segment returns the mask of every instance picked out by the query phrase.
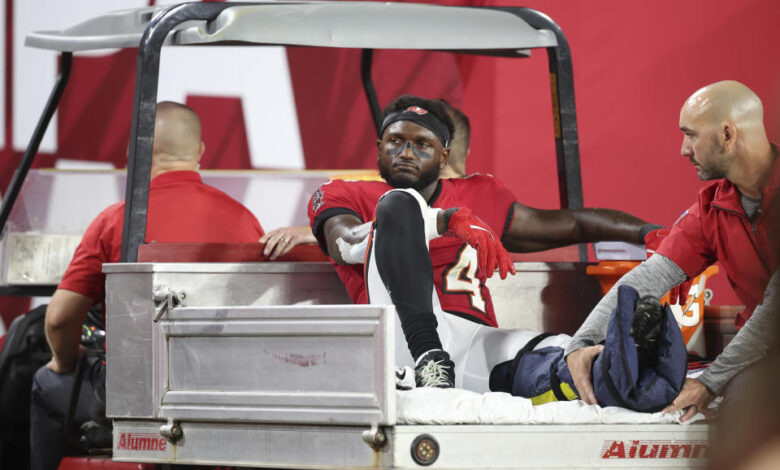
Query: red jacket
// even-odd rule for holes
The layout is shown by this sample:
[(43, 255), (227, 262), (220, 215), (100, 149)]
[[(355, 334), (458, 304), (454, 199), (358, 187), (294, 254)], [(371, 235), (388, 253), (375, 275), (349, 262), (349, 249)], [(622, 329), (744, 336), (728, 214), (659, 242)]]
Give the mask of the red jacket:
[[(736, 186), (726, 179), (719, 179), (707, 185), (699, 191), (697, 201), (681, 215), (672, 228), (669, 236), (660, 245), (657, 252), (671, 259), (692, 279), (709, 265), (719, 262), (736, 294), (747, 308), (737, 315), (736, 326), (741, 327), (752, 314), (754, 309), (762, 300), (766, 286), (776, 267), (777, 249), (771, 245), (769, 227), (772, 218), (770, 214), (780, 208), (772, 208), (780, 187), (780, 162), (776, 159), (771, 173), (770, 180), (764, 190), (760, 214), (753, 221), (749, 220), (741, 204), (741, 195)], [(773, 144), (773, 153), (777, 156), (777, 147)]]

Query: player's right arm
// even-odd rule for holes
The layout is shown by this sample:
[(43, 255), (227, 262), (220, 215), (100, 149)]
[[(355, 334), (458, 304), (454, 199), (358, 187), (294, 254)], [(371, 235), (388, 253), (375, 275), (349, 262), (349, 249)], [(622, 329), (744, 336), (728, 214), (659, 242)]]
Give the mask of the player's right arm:
[(343, 265), (364, 263), (365, 252), (374, 215), (373, 210), (382, 194), (392, 188), (385, 183), (376, 181), (354, 181), (332, 180), (319, 187), (311, 197), (308, 206), (308, 213), (312, 231), (323, 252), (331, 258), (335, 263)]
[(352, 214), (340, 214), (331, 217), (326, 220), (323, 226), (322, 233), (329, 256), (338, 264), (355, 264), (356, 257), (361, 256), (352, 248), (360, 246), (366, 241), (371, 229), (371, 224), (362, 222), (360, 218)]

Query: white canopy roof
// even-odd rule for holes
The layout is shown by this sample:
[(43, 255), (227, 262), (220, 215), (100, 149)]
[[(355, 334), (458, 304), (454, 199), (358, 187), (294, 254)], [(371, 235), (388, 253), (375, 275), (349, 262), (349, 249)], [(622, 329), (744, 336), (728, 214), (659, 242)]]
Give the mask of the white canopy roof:
[[(250, 44), (263, 45), (286, 45), (378, 49), (455, 50), (510, 56), (527, 55), (528, 49), (556, 46), (556, 39), (552, 31), (536, 30), (513, 13), (489, 9), (401, 3), (354, 2), (307, 2), (303, 3), (263, 3), (231, 4), (212, 21), (188, 21), (177, 26), (167, 37), (166, 45)], [(32, 47), (68, 52), (112, 48), (138, 47), (144, 31), (152, 19), (171, 6), (158, 6), (114, 12), (98, 16), (61, 31), (41, 31), (28, 34), (25, 44)]]

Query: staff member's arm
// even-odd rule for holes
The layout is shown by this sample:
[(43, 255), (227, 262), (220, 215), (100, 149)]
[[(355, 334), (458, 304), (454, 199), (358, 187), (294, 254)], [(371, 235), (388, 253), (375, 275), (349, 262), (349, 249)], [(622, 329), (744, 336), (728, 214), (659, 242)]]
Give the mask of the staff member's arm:
[(627, 284), (634, 288), (640, 296), (650, 295), (659, 298), (671, 288), (683, 282), (688, 276), (671, 260), (661, 255), (654, 255), (623, 276), (601, 300), (572, 338), (565, 351), (566, 361), (571, 373), (574, 384), (583, 400), (589, 404), (597, 404), (592, 384), (591, 373), (592, 364), (595, 357), (600, 351), (598, 343), (604, 340), (610, 317), (617, 304), (617, 290), (620, 285)]
[(47, 365), (47, 368), (58, 374), (66, 374), (73, 370), (80, 354), (79, 350), (83, 323), (91, 306), (95, 303), (95, 299), (64, 289), (57, 289), (53, 295), (46, 311), (45, 322), (45, 330), (47, 339), (52, 351), (53, 357)]
[(778, 307), (780, 307), (780, 271), (776, 271), (767, 286), (763, 300), (742, 328), (710, 366), (697, 379), (687, 379), (680, 394), (664, 411), (670, 412), (682, 409), (688, 409), (681, 419), (684, 423), (698, 412), (706, 413), (707, 406), (715, 397), (723, 392), (727, 385), (737, 374), (764, 357), (776, 340), (775, 335), (778, 319)]

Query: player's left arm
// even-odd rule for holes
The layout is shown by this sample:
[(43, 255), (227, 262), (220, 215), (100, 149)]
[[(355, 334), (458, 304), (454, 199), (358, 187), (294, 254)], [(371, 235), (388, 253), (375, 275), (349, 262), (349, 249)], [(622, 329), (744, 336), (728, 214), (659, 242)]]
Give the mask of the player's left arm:
[(513, 213), (511, 223), (503, 235), (502, 242), (510, 252), (527, 252), (544, 250), (573, 244), (603, 241), (621, 241), (642, 244), (647, 233), (661, 227), (649, 223), (630, 214), (616, 210), (595, 208), (546, 210), (529, 207), (515, 202), (512, 208)]

